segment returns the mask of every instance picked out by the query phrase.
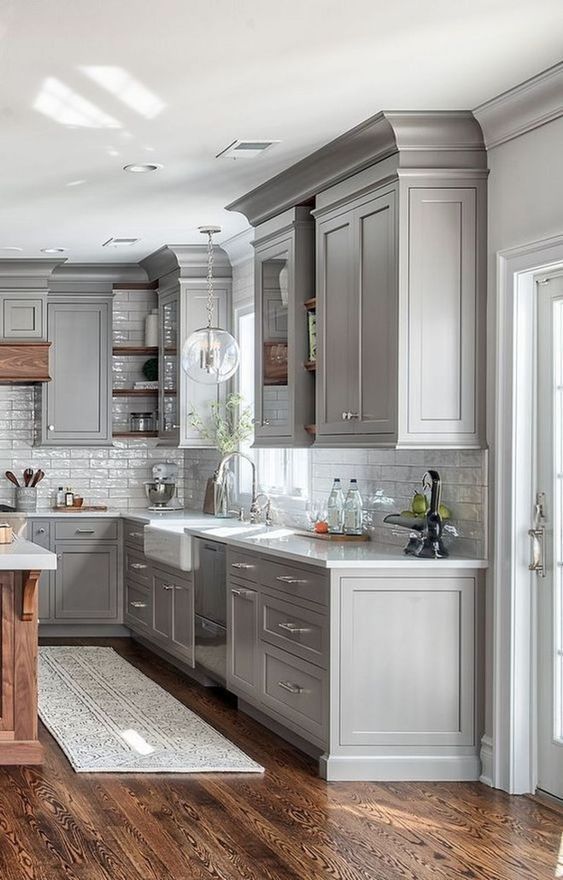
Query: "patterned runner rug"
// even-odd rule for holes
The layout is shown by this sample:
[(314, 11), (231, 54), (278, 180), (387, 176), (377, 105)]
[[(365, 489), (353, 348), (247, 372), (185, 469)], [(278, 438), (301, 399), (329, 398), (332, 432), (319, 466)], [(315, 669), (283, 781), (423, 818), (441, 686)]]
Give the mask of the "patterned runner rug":
[(39, 648), (39, 716), (68, 758), (75, 772), (186, 773), (213, 772), (262, 772), (263, 768), (188, 708), (122, 658), (110, 647), (45, 646)]

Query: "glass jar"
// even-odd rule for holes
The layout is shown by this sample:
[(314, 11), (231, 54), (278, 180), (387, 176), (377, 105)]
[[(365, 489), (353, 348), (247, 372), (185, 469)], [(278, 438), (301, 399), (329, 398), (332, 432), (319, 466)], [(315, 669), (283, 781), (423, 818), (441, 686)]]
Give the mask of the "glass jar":
[(155, 430), (155, 415), (151, 412), (132, 412), (130, 416), (130, 428), (131, 432), (138, 432), (140, 433), (151, 432)]

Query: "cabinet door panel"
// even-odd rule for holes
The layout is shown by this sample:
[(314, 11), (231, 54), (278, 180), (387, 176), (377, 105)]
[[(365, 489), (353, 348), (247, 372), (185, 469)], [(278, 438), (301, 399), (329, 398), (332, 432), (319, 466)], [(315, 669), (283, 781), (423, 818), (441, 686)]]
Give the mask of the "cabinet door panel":
[(55, 548), (57, 555), (57, 570), (55, 576), (55, 618), (58, 622), (71, 621), (75, 623), (80, 621), (89, 622), (96, 620), (105, 621), (118, 619), (118, 598), (117, 594), (118, 574), (118, 547), (100, 544), (96, 546), (75, 541), (56, 542)]
[(168, 576), (164, 573), (155, 573), (153, 577), (153, 622), (152, 629), (155, 636), (160, 640), (170, 640), (172, 633), (172, 594), (174, 587), (172, 576)]
[(7, 339), (15, 338), (26, 339), (44, 339), (44, 302), (41, 298), (34, 299), (23, 297), (5, 297), (2, 302), (3, 318), (3, 337)]
[(193, 587), (189, 582), (174, 583), (173, 603), (172, 645), (176, 653), (181, 655), (190, 665), (194, 666), (194, 618)]
[(69, 445), (107, 443), (111, 442), (111, 403), (109, 383), (111, 320), (110, 303), (48, 303), (48, 334), (52, 342), (51, 359), (52, 381), (44, 386), (43, 423), (42, 439), (44, 443), (54, 445)]
[(357, 232), (359, 236), (359, 309), (360, 357), (359, 380), (357, 388), (351, 391), (350, 411), (358, 413), (354, 433), (373, 433), (392, 434), (396, 429), (397, 326), (397, 307), (395, 193), (390, 193), (377, 198), (357, 211)]
[(341, 585), (341, 642), (340, 741), (342, 745), (375, 746), (395, 745), (440, 746), (474, 745), (474, 640), (475, 636), (474, 619), (475, 582), (472, 578), (388, 578), (343, 578)]
[(408, 346), (408, 433), (423, 435), (429, 442), (433, 435), (474, 434), (476, 427), (476, 314), (477, 303), (476, 280), (476, 194), (474, 189), (437, 189), (411, 188), (409, 195), (409, 294), (410, 312)]
[(241, 693), (251, 696), (257, 695), (258, 689), (258, 596), (257, 592), (232, 580), (229, 585), (228, 610), (229, 621), (227, 633), (228, 645), (227, 682), (230, 689), (237, 693)]
[(358, 291), (355, 282), (355, 261), (357, 250), (354, 234), (354, 216), (351, 211), (320, 223), (318, 233), (318, 264), (317, 331), (320, 335), (317, 357), (317, 434), (350, 434), (354, 432), (354, 424), (344, 419), (342, 414), (350, 410), (353, 397), (357, 392), (359, 377), (358, 351), (359, 343), (358, 320)]

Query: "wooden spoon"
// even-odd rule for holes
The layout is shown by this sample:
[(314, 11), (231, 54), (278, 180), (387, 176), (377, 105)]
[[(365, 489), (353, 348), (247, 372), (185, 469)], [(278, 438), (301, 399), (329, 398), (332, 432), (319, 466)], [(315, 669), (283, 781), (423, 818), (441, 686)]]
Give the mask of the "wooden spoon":
[(35, 474), (33, 478), (31, 483), (31, 487), (36, 487), (41, 480), (45, 477), (45, 474), (40, 468)]
[(14, 485), (17, 487), (20, 487), (20, 484), (16, 476), (10, 471), (6, 471), (5, 474), (6, 478)]
[(26, 468), (24, 471), (23, 475), (24, 481), (24, 486), (28, 488), (34, 475), (34, 472), (32, 468)]

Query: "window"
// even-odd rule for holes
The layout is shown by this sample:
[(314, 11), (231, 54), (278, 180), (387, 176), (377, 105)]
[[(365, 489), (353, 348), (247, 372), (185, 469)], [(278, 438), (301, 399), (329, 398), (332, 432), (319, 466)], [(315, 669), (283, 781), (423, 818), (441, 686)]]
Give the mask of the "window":
[[(253, 449), (251, 437), (245, 444), (241, 446), (241, 450), (255, 461), (257, 472), (257, 481), (259, 489), (271, 496), (287, 496), (293, 500), (300, 499), (306, 500), (309, 494), (309, 451), (305, 449)], [(236, 328), (241, 354), (240, 367), (238, 373), (238, 391), (243, 397), (246, 404), (254, 408), (254, 364), (255, 324), (253, 307), (249, 305), (236, 308)], [(251, 492), (251, 479), (250, 468), (242, 462), (238, 470), (238, 486), (239, 494), (249, 496)]]

